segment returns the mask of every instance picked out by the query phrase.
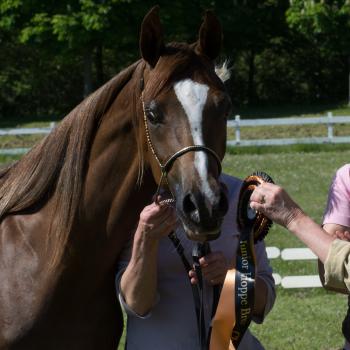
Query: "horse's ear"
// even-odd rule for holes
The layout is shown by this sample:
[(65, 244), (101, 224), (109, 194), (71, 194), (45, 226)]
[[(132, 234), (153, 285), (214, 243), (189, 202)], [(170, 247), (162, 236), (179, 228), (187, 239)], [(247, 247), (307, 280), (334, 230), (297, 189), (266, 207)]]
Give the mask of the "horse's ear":
[(196, 48), (198, 52), (205, 55), (213, 61), (219, 54), (221, 49), (222, 43), (222, 29), (220, 21), (218, 20), (213, 11), (207, 10), (204, 15), (204, 19), (199, 31), (199, 38), (197, 43)]
[(163, 32), (159, 16), (159, 6), (155, 6), (148, 12), (144, 18), (141, 26), (140, 43), (140, 52), (143, 59), (148, 62), (151, 67), (155, 66), (161, 54), (164, 47), (163, 36)]

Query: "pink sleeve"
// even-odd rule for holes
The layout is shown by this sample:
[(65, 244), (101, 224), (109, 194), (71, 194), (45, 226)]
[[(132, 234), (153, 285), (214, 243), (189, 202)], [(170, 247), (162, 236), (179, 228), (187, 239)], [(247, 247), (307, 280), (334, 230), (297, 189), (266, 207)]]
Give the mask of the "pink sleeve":
[(350, 164), (346, 164), (337, 171), (329, 190), (327, 206), (325, 212), (323, 220), (323, 224), (339, 224), (345, 226), (350, 226)]

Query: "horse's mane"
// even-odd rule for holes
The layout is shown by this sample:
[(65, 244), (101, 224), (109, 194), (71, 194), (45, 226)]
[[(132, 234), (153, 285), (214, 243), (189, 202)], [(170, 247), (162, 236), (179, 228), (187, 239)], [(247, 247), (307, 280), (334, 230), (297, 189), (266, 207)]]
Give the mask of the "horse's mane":
[[(102, 117), (125, 85), (131, 78), (140, 60), (124, 70), (88, 97), (69, 113), (58, 126), (19, 161), (4, 169), (0, 169), (0, 220), (9, 214), (28, 211), (47, 202), (56, 189), (57, 199), (55, 205), (55, 227), (51, 233), (54, 237), (57, 247), (64, 247), (73, 224), (81, 197), (89, 152), (97, 129)], [(58, 251), (53, 259), (54, 262), (63, 251)]]

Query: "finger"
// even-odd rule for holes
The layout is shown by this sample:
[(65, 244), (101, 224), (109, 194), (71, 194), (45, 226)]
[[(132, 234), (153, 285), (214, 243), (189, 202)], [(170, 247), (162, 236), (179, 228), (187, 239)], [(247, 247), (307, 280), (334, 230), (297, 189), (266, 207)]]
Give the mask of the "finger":
[(190, 270), (189, 272), (189, 276), (190, 278), (191, 284), (197, 284), (198, 282), (197, 276), (194, 270)]
[(334, 232), (336, 233), (335, 234), (336, 238), (343, 240), (345, 239), (344, 234), (342, 231), (338, 230)]
[(195, 285), (198, 284), (198, 279), (193, 277), (193, 278), (190, 279), (191, 284)]
[(259, 212), (265, 214), (267, 213), (266, 208), (266, 203), (261, 203), (257, 201), (250, 201), (249, 205), (251, 209), (256, 210), (254, 211)]
[(159, 207), (158, 205), (158, 209), (153, 209), (155, 210), (149, 213), (149, 217), (147, 219), (148, 222), (153, 224), (155, 225), (159, 225), (168, 220), (173, 216), (175, 217), (175, 212), (173, 208), (169, 207)]
[(220, 251), (214, 251), (216, 252), (212, 252), (201, 258), (200, 257), (199, 263), (200, 261), (201, 266), (212, 264), (218, 261), (226, 261), (226, 260), (222, 252)]
[(177, 219), (176, 215), (172, 212), (169, 212), (168, 215), (163, 216), (157, 219), (154, 223), (155, 225), (167, 227), (174, 227), (177, 223)]
[(192, 269), (191, 269), (188, 274), (189, 274), (189, 277), (195, 277), (196, 276), (196, 272)]
[(259, 200), (262, 196), (264, 194), (262, 188), (259, 186), (255, 188), (250, 197), (250, 201), (253, 202), (259, 202)]
[(345, 231), (344, 234), (345, 240), (350, 241), (350, 232), (349, 231)]

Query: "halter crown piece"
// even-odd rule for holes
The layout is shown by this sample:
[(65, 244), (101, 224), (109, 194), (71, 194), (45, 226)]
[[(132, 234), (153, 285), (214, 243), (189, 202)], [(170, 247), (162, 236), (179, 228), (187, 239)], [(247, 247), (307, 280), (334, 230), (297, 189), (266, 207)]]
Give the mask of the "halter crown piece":
[[(174, 153), (173, 155), (169, 156), (167, 160), (162, 164), (154, 148), (149, 131), (148, 125), (143, 96), (143, 90), (141, 94), (141, 99), (143, 112), (143, 116), (145, 129), (146, 137), (148, 145), (160, 168), (161, 172), (161, 176), (159, 181), (157, 190), (155, 195), (156, 201), (163, 183), (164, 179), (167, 183), (167, 175), (169, 172), (176, 159), (189, 152), (195, 152), (202, 151), (212, 155), (215, 159), (217, 163), (218, 167), (219, 173), (220, 174), (222, 170), (221, 161), (219, 157), (215, 151), (203, 145), (193, 145), (187, 146)], [(172, 194), (173, 198), (175, 196)]]

